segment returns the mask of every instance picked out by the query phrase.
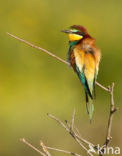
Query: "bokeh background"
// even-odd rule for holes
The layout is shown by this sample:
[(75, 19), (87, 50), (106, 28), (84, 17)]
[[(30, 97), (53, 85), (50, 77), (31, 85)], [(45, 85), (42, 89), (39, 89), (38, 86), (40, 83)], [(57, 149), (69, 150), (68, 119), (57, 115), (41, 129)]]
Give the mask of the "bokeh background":
[[(66, 59), (66, 55), (68, 47), (68, 41), (65, 34), (61, 33), (60, 30), (68, 27), (74, 24), (80, 24), (86, 27), (91, 35), (96, 39), (96, 43), (102, 52), (102, 56), (98, 81), (105, 86), (109, 85), (113, 82), (115, 82), (115, 88), (114, 93), (115, 101), (115, 105), (120, 108), (114, 117), (112, 129), (112, 134), (113, 138), (110, 146), (116, 147), (117, 146), (121, 147), (122, 131), (121, 111), (122, 93), (122, 39), (121, 41), (122, 33), (122, 0), (104, 0), (100, 1), (96, 0), (93, 1), (89, 0), (63, 0), (59, 1), (55, 0), (10, 0), (3, 0), (0, 5), (0, 155), (3, 156), (26, 156), (24, 155), (35, 156), (39, 154), (37, 153), (22, 143), (19, 139), (24, 137), (31, 143), (40, 149), (39, 143), (42, 139), (46, 145), (80, 153), (85, 156), (86, 155), (63, 128), (59, 126), (56, 122), (48, 118), (46, 114), (48, 112), (53, 114), (63, 120), (70, 120), (72, 115), (73, 109), (76, 108), (76, 114), (75, 123), (77, 126), (83, 137), (89, 140), (95, 144), (104, 142), (109, 111), (109, 105), (110, 99), (109, 94), (100, 88), (96, 86), (97, 98), (95, 104), (95, 111), (92, 124), (89, 123), (87, 112), (86, 114), (84, 92), (76, 75), (70, 68), (44, 53), (27, 46), (14, 39), (7, 36), (5, 32), (9, 32), (50, 51), (62, 58)], [(51, 152), (55, 156), (63, 156), (63, 153)]]

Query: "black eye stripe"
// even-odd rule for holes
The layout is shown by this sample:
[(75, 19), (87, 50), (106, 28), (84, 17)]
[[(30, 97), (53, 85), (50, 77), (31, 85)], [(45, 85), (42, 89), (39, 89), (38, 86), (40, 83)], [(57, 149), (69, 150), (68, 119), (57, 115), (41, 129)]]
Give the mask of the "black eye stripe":
[(82, 32), (77, 31), (79, 32), (72, 32), (72, 34), (75, 34), (82, 35), (83, 37), (84, 33)]

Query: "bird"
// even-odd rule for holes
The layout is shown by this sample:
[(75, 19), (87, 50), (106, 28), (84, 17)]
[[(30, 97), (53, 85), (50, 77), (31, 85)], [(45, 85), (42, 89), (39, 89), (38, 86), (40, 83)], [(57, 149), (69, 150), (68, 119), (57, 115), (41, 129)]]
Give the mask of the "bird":
[(95, 39), (90, 36), (86, 28), (80, 25), (72, 25), (74, 26), (70, 26), (69, 29), (65, 30), (62, 30), (62, 32), (66, 33), (68, 37), (69, 43), (69, 47), (67, 55), (67, 60), (70, 64), (74, 71), (77, 75), (80, 80), (81, 84), (82, 84), (85, 91), (86, 107), (87, 112), (91, 122), (94, 110), (94, 106), (93, 101), (96, 97), (95, 87), (99, 69), (99, 65), (101, 57), (101, 53), (99, 48), (96, 47), (95, 43)]

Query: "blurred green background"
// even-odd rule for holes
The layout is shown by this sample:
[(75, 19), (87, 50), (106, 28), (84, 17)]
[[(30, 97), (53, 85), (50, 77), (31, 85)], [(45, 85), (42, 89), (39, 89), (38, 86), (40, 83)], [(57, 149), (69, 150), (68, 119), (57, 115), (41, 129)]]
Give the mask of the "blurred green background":
[[(15, 0), (3, 0), (0, 5), (0, 87), (0, 155), (3, 156), (26, 156), (24, 155), (35, 156), (39, 154), (37, 153), (22, 143), (19, 139), (24, 137), (32, 144), (39, 148), (39, 141), (43, 140), (46, 145), (80, 153), (85, 156), (86, 154), (63, 129), (58, 124), (47, 117), (46, 113), (48, 112), (53, 114), (63, 120), (70, 120), (72, 115), (73, 109), (76, 108), (76, 117), (75, 122), (83, 137), (89, 140), (95, 144), (102, 144), (104, 141), (106, 133), (106, 128), (109, 111), (109, 104), (110, 98), (108, 93), (98, 87), (96, 88), (97, 96), (95, 104), (95, 111), (92, 124), (89, 123), (87, 112), (86, 114), (84, 92), (76, 75), (70, 68), (44, 53), (36, 50), (18, 41), (7, 36), (5, 32), (9, 32), (50, 51), (62, 58), (66, 59), (66, 55), (68, 47), (68, 41), (66, 37), (67, 36), (59, 31), (66, 28), (74, 24), (79, 24), (85, 26), (89, 32), (96, 40), (96, 45), (102, 50), (102, 58), (101, 60), (98, 81), (105, 86), (109, 85), (113, 82), (115, 82), (115, 91), (114, 89), (115, 105), (121, 109), (120, 103), (122, 102), (122, 79), (122, 43), (121, 39), (122, 35), (122, 0), (104, 0), (100, 1), (96, 0), (93, 1), (89, 0), (63, 0), (59, 1), (55, 0), (23, 0), (19, 1)], [(109, 145), (114, 147), (118, 146), (122, 146), (121, 138), (122, 138), (121, 110), (119, 110), (114, 117), (112, 128), (112, 141)], [(55, 156), (63, 156), (63, 153), (51, 152)]]

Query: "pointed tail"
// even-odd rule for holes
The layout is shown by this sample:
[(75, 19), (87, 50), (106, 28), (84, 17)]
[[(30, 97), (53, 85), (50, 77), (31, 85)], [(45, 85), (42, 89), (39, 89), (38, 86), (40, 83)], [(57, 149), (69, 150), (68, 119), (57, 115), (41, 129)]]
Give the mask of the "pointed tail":
[(89, 116), (90, 122), (91, 123), (92, 118), (94, 110), (93, 98), (89, 97), (88, 98), (88, 93), (85, 92), (86, 98), (86, 109)]

